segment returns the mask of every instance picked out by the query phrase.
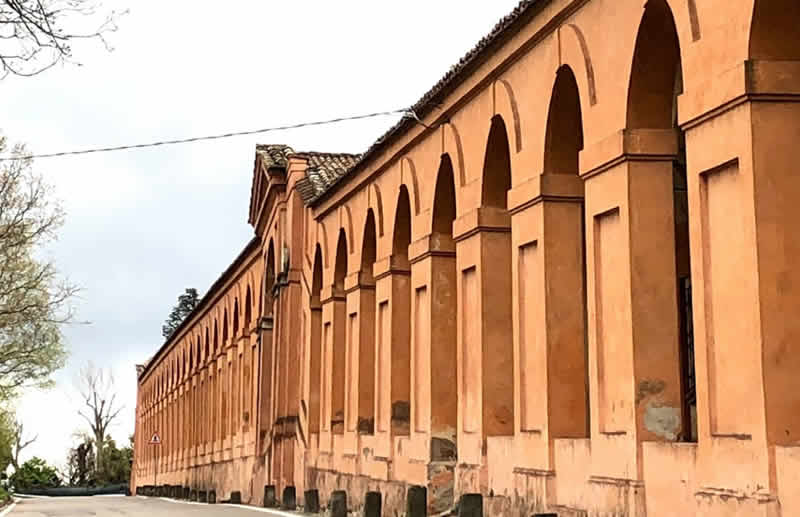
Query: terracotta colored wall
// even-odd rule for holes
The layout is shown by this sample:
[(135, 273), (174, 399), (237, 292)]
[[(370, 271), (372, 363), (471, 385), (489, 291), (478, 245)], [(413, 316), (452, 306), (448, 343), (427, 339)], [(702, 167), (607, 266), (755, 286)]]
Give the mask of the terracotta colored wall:
[[(403, 509), (407, 486), (425, 486), (430, 513), (451, 509), (462, 494), (481, 493), (487, 515), (547, 512), (594, 515), (793, 515), (799, 488), (796, 471), (800, 433), (800, 356), (793, 346), (800, 334), (794, 311), (800, 301), (800, 279), (792, 266), (800, 259), (800, 241), (794, 228), (800, 189), (794, 152), (800, 136), (800, 10), (791, 0), (649, 0), (547, 0), (462, 75), (420, 124), (392, 139), (312, 206), (302, 204), (296, 186), (309, 165), (301, 155), (290, 158), (285, 172), (266, 174), (255, 162), (253, 200), (264, 207), (253, 221), (259, 244), (227, 274), (208, 304), (139, 378), (135, 485), (149, 484), (157, 464), (145, 437), (175, 417), (176, 445), (157, 465), (168, 481), (241, 490), (257, 504), (264, 484), (319, 490), (324, 503), (335, 489), (347, 489), (351, 507), (359, 508), (367, 490), (381, 490), (386, 511)], [(233, 343), (232, 312), (238, 299), (240, 323), (248, 286), (251, 291), (251, 325)], [(694, 362), (696, 403), (688, 406), (685, 373), (690, 358)], [(204, 352), (205, 329), (217, 324), (220, 346)], [(682, 318), (683, 283), (692, 285), (692, 311)], [(260, 304), (276, 276), (279, 284), (274, 303)], [(693, 329), (693, 353), (686, 349), (687, 317)], [(284, 248), (289, 254), (289, 270), (281, 277)], [(210, 418), (212, 432), (196, 434)]]

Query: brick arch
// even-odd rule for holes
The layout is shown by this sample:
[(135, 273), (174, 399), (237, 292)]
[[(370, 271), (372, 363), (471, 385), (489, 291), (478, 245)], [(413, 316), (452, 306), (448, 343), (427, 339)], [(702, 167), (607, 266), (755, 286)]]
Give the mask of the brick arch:
[(215, 314), (213, 320), (212, 350), (213, 350), (215, 357), (219, 350), (219, 341), (220, 337), (219, 332), (219, 319), (218, 314)]
[(196, 332), (195, 335), (196, 339), (194, 340), (195, 344), (196, 357), (195, 362), (196, 360), (195, 366), (198, 370), (202, 362), (202, 336), (200, 332)]
[(412, 203), (414, 215), (419, 215), (420, 211), (419, 192), (419, 184), (415, 165), (413, 161), (410, 157), (406, 156), (401, 161), (400, 174), (401, 172), (401, 184), (405, 185), (412, 197), (411, 201)]
[(493, 96), (494, 114), (503, 116), (504, 120), (510, 120), (512, 125), (513, 147), (517, 154), (523, 150), (523, 136), (522, 125), (517, 98), (513, 87), (509, 80), (500, 78), (493, 85)]
[(244, 306), (244, 315), (243, 319), (244, 327), (245, 332), (249, 332), (252, 325), (252, 316), (253, 312), (252, 303), (253, 298), (252, 291), (250, 284), (248, 283), (246, 287), (245, 301)]
[(682, 87), (680, 83), (676, 83), (676, 76), (684, 77), (684, 63), (680, 33), (674, 14), (666, 0), (650, 0), (646, 6), (637, 30), (636, 44), (633, 52), (627, 99), (628, 106), (627, 123), (628, 128), (670, 129), (675, 125), (673, 102), (675, 94), (681, 93)]
[[(446, 218), (450, 219), (449, 209), (453, 208), (452, 218), (455, 219), (458, 212), (459, 201), (458, 197), (459, 191), (457, 184), (456, 174), (451, 157), (447, 152), (441, 155), (436, 175), (433, 179), (434, 181), (434, 187), (431, 191), (431, 228), (433, 233), (452, 233), (452, 227), (445, 232), (443, 227), (437, 219), (440, 219), (444, 212), (447, 212)], [(449, 198), (449, 191), (451, 179), (452, 179), (453, 199), (453, 206), (445, 206), (442, 205), (443, 197), (443, 192), (446, 192), (445, 198)], [(446, 181), (447, 185), (441, 184)]]
[(512, 185), (513, 174), (511, 168), (509, 140), (507, 125), (501, 115), (495, 115), (491, 120), (488, 134), (481, 178), (481, 205), (505, 209), (507, 205), (506, 196)]
[(367, 263), (371, 260), (373, 264), (377, 257), (377, 227), (375, 213), (372, 208), (368, 208), (365, 212), (363, 221), (361, 225), (361, 243), (359, 255), (359, 262), (361, 266), (362, 275), (365, 275), (369, 279), (373, 278), (372, 264)]
[(442, 140), (443, 144), (441, 152), (449, 154), (453, 160), (454, 172), (458, 181), (458, 186), (463, 187), (467, 182), (466, 167), (462, 142), (459, 130), (453, 122), (450, 121), (442, 125)]
[(274, 240), (270, 239), (267, 247), (264, 271), (264, 285), (263, 294), (265, 303), (262, 310), (268, 315), (272, 314), (274, 304), (271, 290), (277, 275), (276, 270), (276, 258)]
[[(329, 247), (328, 235), (326, 227), (323, 221), (318, 221), (317, 230), (317, 238), (315, 244), (320, 246), (321, 248), (324, 269), (327, 269), (329, 266), (329, 260), (328, 245)], [(320, 237), (320, 229), (322, 234)]]
[(209, 360), (211, 352), (211, 343), (210, 339), (211, 339), (209, 328), (209, 324), (207, 321), (204, 325), (204, 355), (205, 361)]
[[(392, 223), (391, 245), (392, 255), (402, 252), (408, 253), (407, 249), (405, 250), (399, 249), (399, 246), (406, 245), (413, 241), (414, 229), (414, 219), (413, 210), (411, 206), (411, 194), (405, 184), (400, 184), (395, 201)], [(406, 214), (402, 204), (408, 203), (408, 213)], [(408, 218), (407, 225), (405, 221), (397, 219), (405, 219), (406, 215)], [(409, 234), (405, 236), (406, 226), (408, 227)], [(403, 231), (402, 235), (398, 234), (398, 231)]]
[(585, 113), (591, 107), (598, 103), (597, 87), (594, 66), (589, 43), (584, 33), (578, 24), (572, 23), (566, 25), (560, 40), (561, 47), (559, 67), (556, 72), (564, 66), (569, 66), (575, 76), (578, 83), (582, 109)]
[(579, 152), (584, 148), (583, 121), (580, 96), (580, 88), (573, 70), (569, 65), (562, 65), (557, 72), (551, 96), (547, 119), (547, 127), (545, 135), (544, 162), (544, 174), (562, 174), (579, 175)]
[(222, 322), (221, 334), (220, 339), (221, 346), (224, 350), (227, 345), (228, 338), (231, 336), (230, 331), (229, 312), (226, 303), (223, 309)]
[(348, 249), (353, 247), (351, 243), (353, 241), (348, 241), (347, 234), (344, 228), (340, 228), (337, 238), (336, 253), (334, 264), (334, 272), (333, 283), (336, 288), (340, 290), (344, 290), (344, 281), (348, 273), (349, 262), (347, 257), (348, 253)]
[[(354, 231), (353, 226), (352, 213), (349, 205), (344, 205), (343, 209), (346, 217), (346, 221), (342, 221), (340, 216), (340, 225), (342, 229), (346, 229), (347, 237), (347, 242), (350, 243), (356, 242), (354, 240)], [(353, 254), (355, 247), (351, 245), (349, 248), (349, 254)]]
[[(671, 74), (673, 65), (677, 67), (677, 73), (683, 75), (683, 61), (680, 33), (672, 10), (667, 0), (649, 0), (643, 8), (642, 17), (636, 32), (636, 38), (632, 56), (627, 95), (626, 120), (626, 128), (672, 128), (672, 99), (666, 105), (666, 96), (653, 93), (674, 83), (674, 78), (666, 77), (666, 74)], [(653, 97), (660, 99), (665, 102), (653, 102)]]
[(368, 204), (370, 208), (375, 210), (376, 221), (377, 225), (378, 237), (384, 237), (384, 217), (382, 196), (377, 181), (371, 184), (374, 197), (371, 195)]
[(239, 337), (241, 329), (241, 319), (240, 310), (241, 304), (239, 300), (239, 294), (238, 293), (233, 297), (232, 316), (232, 337), (237, 338)]
[(261, 267), (252, 272), (252, 281), (251, 283), (253, 291), (253, 308), (252, 306), (253, 313), (257, 319), (261, 318), (263, 305), (264, 289), (263, 283), (265, 259), (262, 255)]

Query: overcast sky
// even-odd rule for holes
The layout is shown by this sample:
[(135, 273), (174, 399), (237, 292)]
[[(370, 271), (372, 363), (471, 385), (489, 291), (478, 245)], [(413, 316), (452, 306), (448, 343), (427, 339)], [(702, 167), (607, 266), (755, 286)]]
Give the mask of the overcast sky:
[[(102, 45), (75, 45), (75, 58), (83, 65), (59, 67), (33, 78), (8, 78), (0, 83), (0, 130), (13, 142), (26, 142), (31, 151), (42, 153), (244, 130), (411, 106), (519, 0), (468, 2), (462, 0), (350, 1), (202, 1), (106, 0), (105, 9), (130, 9), (109, 41), (115, 50), (107, 53)], [(81, 404), (74, 387), (77, 373), (89, 360), (113, 371), (124, 410), (111, 433), (120, 444), (133, 432), (136, 382), (134, 365), (147, 359), (162, 343), (161, 325), (185, 287), (196, 287), (202, 294), (236, 256), (254, 232), (246, 222), (255, 143), (287, 143), (297, 150), (362, 152), (397, 119), (387, 118), (204, 143), (76, 157), (43, 159), (34, 164), (54, 187), (67, 212), (66, 225), (51, 252), (63, 274), (83, 288), (78, 304), (78, 319), (91, 323), (64, 329), (71, 359), (56, 376), (57, 388), (46, 392), (28, 391), (19, 403), (18, 412), (28, 430), (40, 436), (23, 456), (36, 455), (63, 467), (75, 431), (89, 429), (77, 414)]]

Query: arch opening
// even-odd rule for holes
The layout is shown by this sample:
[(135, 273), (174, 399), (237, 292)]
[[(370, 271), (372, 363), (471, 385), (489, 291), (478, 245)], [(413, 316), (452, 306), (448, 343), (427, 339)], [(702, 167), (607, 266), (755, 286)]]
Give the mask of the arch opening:
[(238, 297), (234, 299), (233, 316), (233, 338), (235, 339), (239, 334), (239, 308)]
[(377, 246), (376, 225), (373, 211), (369, 208), (364, 228), (361, 254), (359, 316), (358, 390), (354, 395), (358, 401), (357, 420), (356, 424), (358, 432), (362, 434), (374, 434), (375, 380), (375, 282), (373, 269), (376, 258)]
[[(434, 236), (432, 247), (436, 247), (436, 255), (431, 258), (431, 281), (430, 324), (430, 344), (431, 364), (434, 368), (438, 365), (457, 365), (457, 276), (456, 247), (453, 235), (453, 224), (456, 218), (456, 187), (453, 166), (448, 154), (441, 157), (434, 194), (432, 228)], [(431, 446), (431, 461), (455, 461), (457, 457), (457, 438), (458, 388), (455, 368), (438, 368), (431, 375), (431, 433), (438, 446)]]
[[(513, 435), (514, 426), (513, 347), (512, 320), (512, 270), (511, 266), (512, 246), (510, 222), (511, 218), (507, 208), (507, 195), (512, 183), (509, 139), (504, 121), (500, 115), (492, 118), (486, 149), (483, 173), (482, 207), (495, 210), (497, 219), (507, 221), (507, 228), (480, 233), (481, 260), (478, 266), (483, 281), (477, 282), (475, 269), (465, 271), (463, 279), (465, 303), (468, 298), (481, 297), (480, 314), (481, 327), (465, 331), (465, 343), (471, 350), (465, 354), (481, 354), (480, 379), (468, 379), (465, 385), (481, 383), (481, 415), (472, 406), (466, 412), (482, 422), (483, 437)], [(466, 375), (477, 375), (465, 371)], [(465, 315), (465, 319), (471, 319), (469, 315)]]
[[(586, 284), (585, 208), (582, 192), (579, 200), (574, 199), (545, 202), (545, 251), (548, 264), (558, 265), (548, 269), (543, 288), (547, 302), (543, 324), (549, 326), (546, 346), (548, 400), (547, 415), (550, 438), (585, 438), (590, 436), (588, 350), (588, 322)], [(558, 174), (579, 177), (579, 154), (583, 147), (583, 129), (579, 89), (574, 73), (568, 65), (558, 68), (552, 92), (547, 121), (544, 156), (544, 174)], [(528, 362), (537, 356), (529, 348), (535, 332), (525, 314), (520, 314), (521, 378), (520, 422), (523, 430), (537, 429), (535, 401), (536, 395), (531, 396), (532, 382), (525, 373), (529, 368)], [(523, 276), (531, 276), (536, 254), (543, 253), (527, 245), (519, 249), (520, 303), (524, 308), (526, 298), (534, 298), (526, 291), (534, 287)]]
[(216, 354), (219, 346), (218, 339), (218, 323), (216, 319), (214, 320), (213, 341), (213, 350), (215, 356)]
[(230, 367), (225, 356), (230, 345), (229, 341), (228, 322), (228, 312), (226, 307), (223, 312), (222, 349), (222, 364), (220, 376), (220, 408), (221, 412), (220, 425), (220, 438), (225, 439), (229, 434), (228, 426), (229, 418), (228, 404), (229, 394), (229, 385)]
[(345, 230), (341, 228), (338, 238), (334, 268), (333, 299), (333, 339), (331, 345), (331, 376), (328, 384), (331, 390), (330, 400), (331, 408), (331, 429), (334, 434), (344, 434), (345, 415), (346, 377), (347, 369), (346, 365), (348, 333), (345, 326), (347, 318), (344, 288), (344, 283), (348, 268), (347, 258), (348, 254), (348, 248)]
[(391, 410), (390, 431), (392, 435), (408, 435), (410, 431), (410, 418), (411, 412), (410, 395), (411, 391), (410, 382), (411, 357), (410, 350), (411, 318), (411, 296), (410, 269), (408, 249), (411, 241), (411, 208), (409, 192), (403, 184), (399, 192), (394, 221), (392, 248), (391, 302), (391, 385), (390, 390)]
[(545, 140), (544, 169), (544, 174), (562, 174), (579, 175), (579, 153), (583, 148), (583, 133), (580, 98), (577, 82), (574, 74), (568, 65), (564, 65), (558, 69), (549, 108)]
[[(666, 371), (664, 378), (676, 378), (676, 383), (667, 383), (663, 396), (675, 391), (680, 403), (681, 423), (675, 434), (677, 440), (693, 442), (697, 441), (697, 409), (696, 405), (692, 309), (691, 261), (690, 254), (685, 135), (678, 125), (677, 100), (683, 89), (681, 50), (673, 14), (666, 0), (650, 0), (646, 5), (637, 37), (629, 89), (627, 122), (629, 129), (654, 129), (671, 130), (676, 134), (678, 151), (671, 164), (671, 215), (674, 238), (669, 244), (673, 246), (674, 267), (670, 270), (673, 277), (668, 282), (672, 287), (676, 302), (673, 313), (677, 322), (675, 349), (660, 358), (654, 353), (642, 360), (642, 364), (655, 361), (663, 362), (661, 369)], [(664, 276), (666, 270), (651, 271), (651, 276)], [(654, 169), (661, 166), (656, 163)]]
[(755, 2), (750, 37), (750, 46), (749, 50), (750, 58), (754, 60), (800, 60), (800, 3), (795, 0), (756, 0)]
[(511, 187), (511, 167), (509, 141), (505, 123), (500, 115), (492, 117), (484, 164), (481, 206), (503, 209), (507, 209), (507, 194)]
[(252, 298), (250, 286), (248, 284), (246, 291), (245, 305), (244, 324), (244, 330), (246, 334), (249, 334), (251, 325), (252, 311)]
[(322, 279), (322, 256), (321, 247), (317, 244), (314, 257), (311, 290), (310, 311), (310, 367), (309, 382), (310, 386), (309, 397), (309, 427), (311, 433), (319, 433), (321, 417), (320, 412), (320, 390), (322, 373), (321, 369), (322, 325), (322, 308), (321, 301)]
[(274, 309), (274, 303), (273, 292), (275, 281), (275, 255), (274, 244), (272, 240), (270, 240), (266, 261), (266, 269), (264, 285), (264, 293), (263, 297), (265, 301), (264, 307), (265, 315), (270, 317), (273, 313)]

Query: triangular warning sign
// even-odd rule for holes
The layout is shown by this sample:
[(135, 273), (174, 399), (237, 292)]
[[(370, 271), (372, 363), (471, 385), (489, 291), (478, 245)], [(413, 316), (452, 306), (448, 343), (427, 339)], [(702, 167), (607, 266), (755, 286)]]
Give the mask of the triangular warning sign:
[(154, 433), (150, 440), (149, 444), (160, 444), (161, 442), (161, 440), (159, 435), (156, 431), (156, 433)]

